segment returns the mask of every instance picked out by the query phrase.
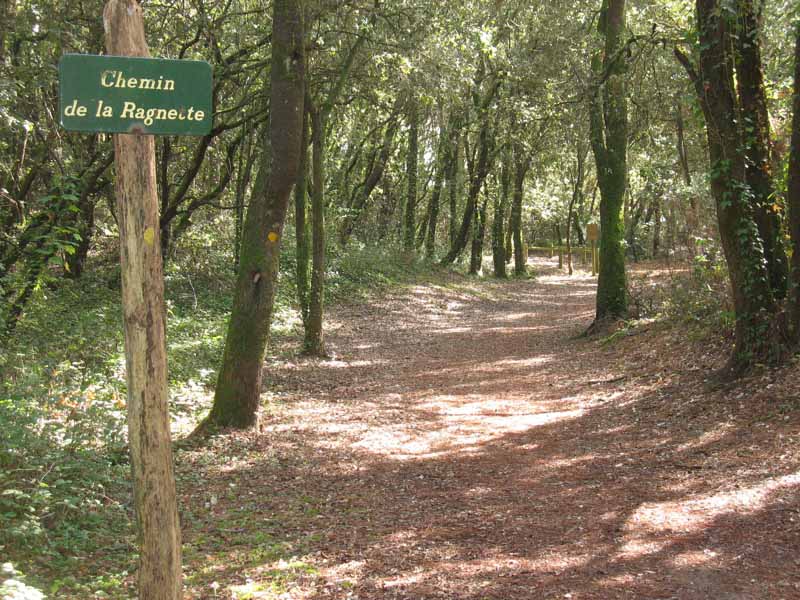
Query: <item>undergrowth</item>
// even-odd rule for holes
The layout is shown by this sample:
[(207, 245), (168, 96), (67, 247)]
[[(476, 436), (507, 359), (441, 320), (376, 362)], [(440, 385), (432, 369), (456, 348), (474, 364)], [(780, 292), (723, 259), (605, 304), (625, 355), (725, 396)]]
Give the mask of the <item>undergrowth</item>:
[[(50, 596), (73, 598), (99, 597), (128, 598), (130, 575), (136, 564), (125, 425), (126, 391), (118, 266), (106, 256), (95, 256), (84, 277), (77, 281), (54, 278), (37, 290), (11, 339), (0, 340), (0, 555), (5, 556), (3, 597), (23, 588), (33, 599), (38, 590)], [(184, 422), (191, 427), (206, 410), (222, 353), (235, 276), (230, 253), (213, 248), (203, 236), (187, 239), (167, 264), (165, 273), (171, 413), (178, 431)], [(345, 252), (331, 247), (328, 257), (327, 297), (329, 302), (365, 296), (430, 272), (430, 264), (409, 258), (394, 249), (359, 247)], [(294, 251), (290, 238), (283, 250), (273, 335), (295, 335), (299, 324), (294, 304)]]
[(734, 329), (735, 319), (726, 264), (719, 258), (703, 254), (695, 258), (688, 268), (680, 268), (669, 272), (666, 276), (633, 274), (629, 279), (629, 304), (632, 318), (638, 320), (662, 320), (693, 326), (701, 333), (728, 334)]

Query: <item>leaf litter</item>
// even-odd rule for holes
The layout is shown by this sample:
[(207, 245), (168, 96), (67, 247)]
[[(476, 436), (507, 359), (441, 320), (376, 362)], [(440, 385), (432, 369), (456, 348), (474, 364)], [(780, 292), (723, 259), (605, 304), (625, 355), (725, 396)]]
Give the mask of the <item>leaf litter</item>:
[(654, 323), (608, 342), (578, 337), (593, 319), (595, 282), (586, 272), (569, 277), (537, 258), (538, 279), (500, 282), (447, 276), (332, 309), (327, 329), (328, 359), (288, 358), (286, 346), (267, 362), (267, 404), (258, 431), (220, 435), (206, 448), (180, 451), (178, 470), (185, 543), (188, 598), (521, 600), (544, 598), (800, 599), (800, 379), (796, 362), (782, 369), (766, 369), (723, 386), (713, 376), (724, 361), (728, 340), (688, 335), (680, 324)]

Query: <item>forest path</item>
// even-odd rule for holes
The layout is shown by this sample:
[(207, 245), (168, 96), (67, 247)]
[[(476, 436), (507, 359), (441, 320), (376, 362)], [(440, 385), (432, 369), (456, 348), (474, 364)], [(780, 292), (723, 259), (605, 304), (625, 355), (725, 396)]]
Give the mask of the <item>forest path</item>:
[[(268, 539), (267, 549), (223, 576), (244, 583), (234, 588), (255, 598), (303, 598), (503, 600), (550, 598), (756, 599), (800, 597), (800, 566), (790, 548), (800, 543), (799, 512), (779, 512), (797, 505), (800, 476), (796, 463), (767, 467), (760, 458), (759, 443), (768, 444), (769, 428), (742, 447), (741, 428), (727, 412), (705, 415), (695, 395), (701, 375), (680, 356), (659, 360), (655, 338), (609, 345), (575, 337), (592, 321), (595, 285), (590, 275), (578, 274), (570, 279), (540, 258), (536, 281), (423, 283), (368, 303), (355, 303), (332, 311), (328, 360), (276, 360), (267, 367), (276, 389), (275, 408), (263, 421), (260, 434), (241, 439), (243, 455), (226, 463), (215, 483), (237, 488), (215, 511), (229, 515), (241, 510), (240, 534), (222, 533), (227, 543), (246, 545), (245, 554)], [(683, 385), (669, 378), (669, 369), (682, 374)], [(284, 577), (282, 586), (264, 587), (276, 577)], [(261, 528), (266, 532), (256, 543), (251, 536)]]

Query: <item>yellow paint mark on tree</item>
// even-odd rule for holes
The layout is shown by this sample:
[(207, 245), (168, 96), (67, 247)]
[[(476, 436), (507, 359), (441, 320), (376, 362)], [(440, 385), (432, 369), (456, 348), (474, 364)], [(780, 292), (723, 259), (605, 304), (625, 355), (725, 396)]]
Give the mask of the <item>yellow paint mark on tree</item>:
[(276, 243), (279, 239), (279, 237), (278, 233), (274, 232), (270, 232), (268, 235), (268, 240), (273, 243)]
[(144, 235), (144, 241), (148, 246), (152, 246), (154, 242), (155, 236), (154, 228), (150, 227), (145, 230)]

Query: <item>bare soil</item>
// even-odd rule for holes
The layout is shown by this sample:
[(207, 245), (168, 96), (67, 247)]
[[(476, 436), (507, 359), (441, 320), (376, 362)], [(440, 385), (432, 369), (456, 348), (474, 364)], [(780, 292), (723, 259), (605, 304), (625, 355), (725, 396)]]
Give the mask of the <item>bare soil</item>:
[(181, 453), (180, 480), (190, 598), (389, 599), (515, 600), (520, 599), (800, 599), (800, 377), (797, 363), (780, 370), (764, 369), (744, 380), (719, 383), (713, 375), (726, 359), (727, 341), (688, 334), (685, 327), (652, 323), (605, 340), (578, 338), (593, 319), (595, 284), (587, 273), (568, 277), (544, 259), (536, 259), (536, 280), (423, 282), (369, 302), (354, 303), (332, 311), (327, 336), (330, 359), (272, 358), (267, 367), (270, 403), (258, 432), (222, 436), (208, 449)]

